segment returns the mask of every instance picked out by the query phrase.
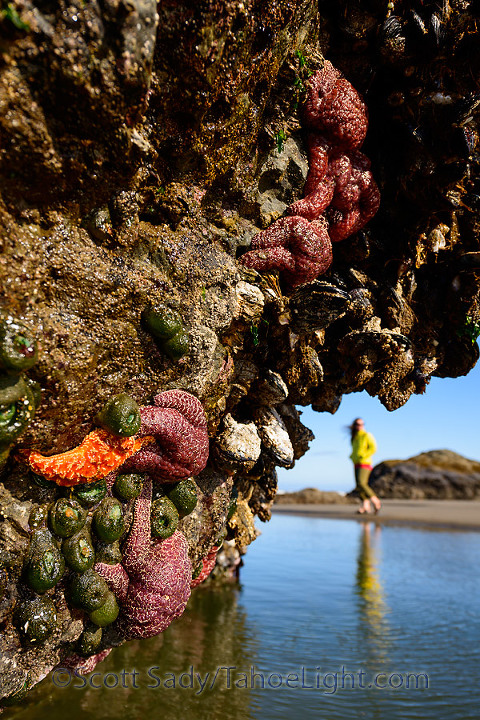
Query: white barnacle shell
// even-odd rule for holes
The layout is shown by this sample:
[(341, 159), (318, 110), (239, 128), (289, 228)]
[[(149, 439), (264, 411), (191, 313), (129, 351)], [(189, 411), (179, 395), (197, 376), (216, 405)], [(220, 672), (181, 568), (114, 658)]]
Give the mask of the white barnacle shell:
[(256, 286), (241, 280), (237, 284), (235, 289), (237, 302), (237, 315), (245, 321), (250, 322), (260, 318), (263, 312), (264, 306), (264, 296), (261, 290)]
[(238, 422), (228, 413), (223, 420), (222, 426), (222, 430), (216, 439), (216, 451), (221, 460), (232, 466), (248, 470), (254, 466), (260, 455), (261, 449), (261, 441), (254, 423), (253, 422), (246, 424)]
[(254, 411), (254, 419), (261, 439), (264, 446), (269, 452), (277, 465), (285, 467), (289, 467), (293, 464), (294, 458), (294, 450), (285, 425), (280, 415), (275, 409), (262, 407)]

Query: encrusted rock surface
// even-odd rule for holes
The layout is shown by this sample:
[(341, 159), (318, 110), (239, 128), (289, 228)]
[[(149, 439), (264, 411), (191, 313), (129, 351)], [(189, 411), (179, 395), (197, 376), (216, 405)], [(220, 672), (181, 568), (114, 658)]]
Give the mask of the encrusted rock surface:
[[(234, 569), (257, 532), (253, 518), (268, 520), (276, 489), (276, 465), (289, 465), (306, 451), (312, 438), (294, 405), (311, 405), (318, 411), (336, 412), (343, 394), (366, 389), (392, 411), (426, 388), (430, 378), (465, 375), (478, 359), (480, 250), (479, 109), (477, 81), (480, 72), (478, 4), (454, 0), (441, 6), (429, 0), (407, 3), (359, 2), (319, 3), (309, 0), (156, 3), (151, 0), (63, 1), (14, 0), (0, 9), (0, 312), (23, 321), (39, 346), (38, 360), (21, 374), (30, 421), (10, 448), (2, 446), (3, 471), (0, 486), (0, 696), (18, 696), (75, 651), (86, 621), (84, 610), (72, 607), (66, 592), (70, 572), (44, 595), (56, 607), (55, 631), (44, 641), (28, 645), (13, 620), (19, 605), (34, 594), (26, 585), (22, 565), (31, 538), (30, 512), (53, 502), (61, 491), (37, 485), (20, 452), (34, 449), (48, 456), (75, 448), (94, 427), (94, 417), (112, 395), (126, 393), (144, 407), (160, 392), (179, 388), (199, 398), (207, 418), (211, 449), (208, 467), (195, 478), (198, 504), (178, 525), (188, 544), (189, 560), (194, 571), (226, 535), (229, 544), (218, 562)], [(333, 264), (322, 277), (291, 292), (280, 275), (245, 269), (238, 262), (256, 236), (302, 197), (309, 164), (301, 110), (310, 76), (323, 67), (325, 57), (344, 74), (368, 107), (369, 129), (363, 147), (381, 194), (380, 209), (366, 227), (333, 247)], [(144, 311), (161, 306), (176, 320), (175, 332), (159, 339), (146, 327)], [(104, 628), (100, 652), (123, 642), (122, 623)], [(119, 544), (124, 548), (132, 520), (131, 501), (124, 503), (125, 530)], [(34, 387), (41, 386), (41, 403), (31, 421)]]

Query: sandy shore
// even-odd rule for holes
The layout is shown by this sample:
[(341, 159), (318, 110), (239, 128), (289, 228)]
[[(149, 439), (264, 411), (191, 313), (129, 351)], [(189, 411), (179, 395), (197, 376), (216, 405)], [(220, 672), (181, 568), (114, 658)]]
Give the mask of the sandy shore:
[(480, 531), (480, 501), (450, 500), (396, 500), (382, 500), (382, 510), (376, 515), (360, 515), (356, 513), (358, 506), (337, 504), (326, 505), (312, 504), (285, 504), (275, 505), (271, 508), (274, 514), (284, 513), (306, 515), (335, 519), (353, 519), (363, 522), (373, 520), (384, 525), (410, 525), (451, 529)]

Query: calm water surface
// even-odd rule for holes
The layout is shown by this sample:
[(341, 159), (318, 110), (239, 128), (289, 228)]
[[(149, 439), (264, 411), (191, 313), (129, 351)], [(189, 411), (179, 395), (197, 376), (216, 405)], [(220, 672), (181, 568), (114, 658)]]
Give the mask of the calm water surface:
[[(131, 642), (114, 651), (89, 679), (92, 684), (118, 685), (114, 688), (80, 687), (83, 681), (73, 680), (67, 688), (55, 687), (50, 676), (32, 692), (21, 708), (7, 711), (3, 717), (19, 720), (76, 720), (80, 718), (190, 720), (283, 720), (301, 713), (307, 719), (342, 720), (357, 718), (399, 720), (478, 720), (480, 714), (479, 670), (480, 666), (480, 534), (365, 525), (352, 521), (276, 515), (248, 551), (240, 588), (198, 588), (185, 614), (160, 637), (141, 642)], [(57, 684), (68, 682), (65, 675), (57, 676)]]

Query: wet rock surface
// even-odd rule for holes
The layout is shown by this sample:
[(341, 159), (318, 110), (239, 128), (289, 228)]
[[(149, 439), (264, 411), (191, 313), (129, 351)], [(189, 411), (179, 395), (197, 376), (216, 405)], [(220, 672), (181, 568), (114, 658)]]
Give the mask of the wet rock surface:
[[(311, 404), (315, 410), (335, 413), (344, 394), (366, 389), (392, 411), (426, 388), (430, 378), (465, 375), (478, 360), (480, 195), (478, 122), (479, 12), (475, 3), (397, 2), (393, 11), (383, 3), (316, 3), (311, 0), (177, 3), (154, 3), (149, 0), (56, 3), (20, 0), (3, 5), (0, 14), (0, 247), (0, 312), (24, 323), (39, 347), (36, 362), (19, 373), (29, 405), (28, 420), (12, 442), (1, 444), (0, 523), (0, 695), (16, 698), (77, 650), (88, 620), (84, 609), (71, 607), (67, 589), (70, 570), (43, 595), (56, 619), (49, 635), (32, 643), (14, 622), (19, 607), (30, 607), (37, 594), (25, 584), (23, 561), (32, 536), (31, 510), (38, 519), (63, 492), (38, 482), (26, 465), (23, 450), (54, 455), (78, 446), (94, 427), (94, 418), (112, 395), (126, 393), (143, 407), (162, 391), (180, 389), (198, 397), (206, 414), (211, 447), (208, 467), (195, 477), (199, 502), (179, 523), (193, 571), (226, 538), (218, 563), (225, 575), (235, 576), (241, 556), (257, 535), (255, 516), (267, 521), (276, 492), (276, 465), (289, 466), (307, 450), (312, 437), (295, 406)], [(258, 232), (282, 216), (287, 206), (302, 196), (308, 164), (301, 109), (309, 76), (323, 66), (325, 56), (346, 75), (368, 106), (369, 130), (363, 146), (381, 193), (380, 211), (362, 231), (333, 247), (333, 263), (326, 274), (290, 293), (281, 276), (244, 269), (237, 262)], [(175, 317), (175, 332), (167, 336), (142, 321), (146, 311), (161, 306), (165, 317)], [(102, 560), (120, 558), (133, 524), (132, 502), (123, 504), (125, 530), (113, 555), (96, 546)], [(98, 655), (123, 641), (120, 624), (104, 627)], [(2, 423), (9, 423), (13, 403), (4, 397)]]

